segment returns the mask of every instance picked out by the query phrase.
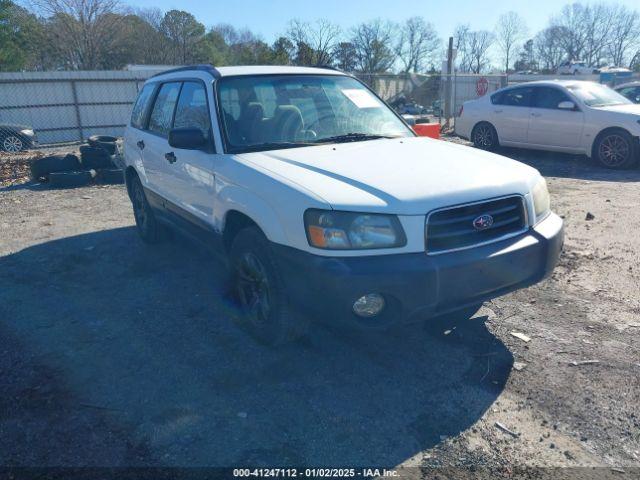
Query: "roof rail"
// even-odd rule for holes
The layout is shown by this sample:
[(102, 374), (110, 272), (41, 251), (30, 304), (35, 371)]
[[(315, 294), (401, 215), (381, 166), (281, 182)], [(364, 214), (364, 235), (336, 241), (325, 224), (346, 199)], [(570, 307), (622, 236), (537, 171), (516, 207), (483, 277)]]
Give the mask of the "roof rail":
[(220, 74), (218, 70), (212, 65), (208, 64), (199, 64), (195, 65), (189, 65), (168, 70), (155, 74), (149, 78), (153, 78), (162, 75), (184, 71), (191, 71), (195, 70), (209, 72), (215, 79), (220, 78)]

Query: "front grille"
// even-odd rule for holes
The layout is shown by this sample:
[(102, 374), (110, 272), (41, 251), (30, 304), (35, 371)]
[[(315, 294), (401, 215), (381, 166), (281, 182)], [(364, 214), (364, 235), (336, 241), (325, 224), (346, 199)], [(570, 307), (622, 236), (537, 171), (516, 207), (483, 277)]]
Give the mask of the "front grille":
[[(434, 211), (427, 217), (426, 234), (426, 245), (427, 253), (434, 253), (465, 248), (497, 240), (508, 235), (517, 233), (524, 230), (527, 224), (524, 202), (522, 197), (518, 196), (509, 197)], [(493, 221), (492, 225), (484, 229), (477, 229), (473, 222), (483, 215), (490, 215)]]

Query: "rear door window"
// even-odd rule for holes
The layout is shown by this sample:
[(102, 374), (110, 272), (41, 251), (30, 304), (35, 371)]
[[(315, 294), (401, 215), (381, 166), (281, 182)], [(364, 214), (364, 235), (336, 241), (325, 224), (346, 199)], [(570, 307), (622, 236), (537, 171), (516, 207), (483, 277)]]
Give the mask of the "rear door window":
[(156, 84), (146, 84), (138, 95), (132, 111), (131, 120), (131, 126), (140, 129), (144, 128), (144, 123), (152, 95), (155, 89)]
[(530, 107), (532, 92), (532, 87), (523, 87), (521, 88), (515, 88), (501, 92), (499, 95), (495, 95), (491, 98), (493, 103), (499, 105), (523, 107)]
[(562, 102), (567, 101), (571, 101), (567, 95), (559, 89), (550, 87), (536, 87), (532, 106), (535, 108), (554, 109), (558, 109), (558, 105)]
[(164, 137), (167, 137), (172, 125), (173, 117), (174, 112), (181, 86), (181, 82), (171, 82), (162, 85), (157, 95), (149, 120), (148, 130)]

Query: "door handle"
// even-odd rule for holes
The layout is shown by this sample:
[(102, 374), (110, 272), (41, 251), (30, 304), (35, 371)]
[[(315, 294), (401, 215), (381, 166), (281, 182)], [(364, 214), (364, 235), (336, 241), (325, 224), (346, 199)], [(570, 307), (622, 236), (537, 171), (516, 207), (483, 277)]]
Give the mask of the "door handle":
[(137, 145), (140, 150), (141, 148), (141, 150), (145, 148), (145, 144), (144, 141), (141, 140), (136, 143), (136, 145)]
[(169, 152), (165, 154), (165, 159), (171, 164), (175, 163), (177, 160), (176, 156), (175, 156), (174, 152)]

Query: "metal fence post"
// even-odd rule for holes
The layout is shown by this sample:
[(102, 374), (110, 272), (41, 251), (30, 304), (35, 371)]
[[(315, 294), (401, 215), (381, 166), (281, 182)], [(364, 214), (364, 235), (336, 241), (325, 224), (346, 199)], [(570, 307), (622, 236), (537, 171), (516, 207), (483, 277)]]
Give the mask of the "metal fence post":
[(79, 134), (79, 141), (83, 142), (84, 137), (79, 105), (76, 86), (76, 82), (72, 79), (71, 84), (72, 92), (75, 112), (78, 132)]

